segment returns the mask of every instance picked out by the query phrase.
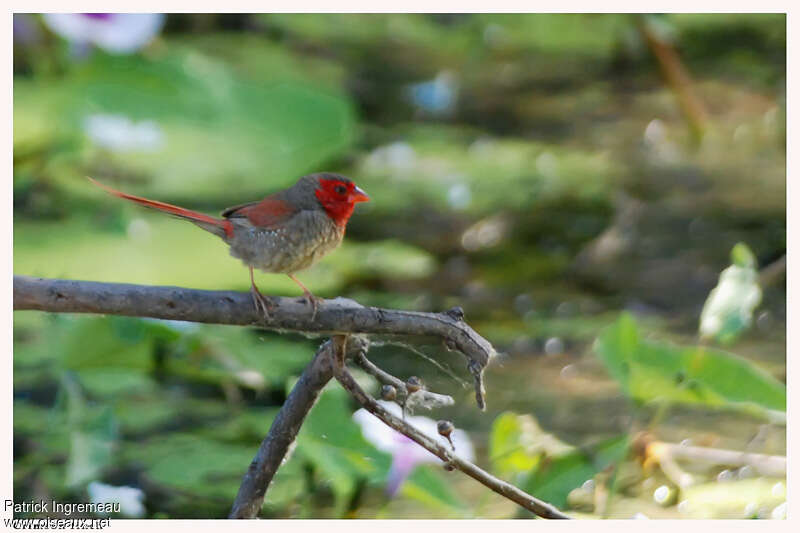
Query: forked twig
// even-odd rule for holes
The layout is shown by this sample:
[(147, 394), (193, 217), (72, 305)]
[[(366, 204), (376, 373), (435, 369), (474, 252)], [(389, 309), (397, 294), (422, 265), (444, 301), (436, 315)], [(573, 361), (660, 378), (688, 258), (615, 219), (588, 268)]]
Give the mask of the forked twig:
[(335, 378), (356, 400), (361, 406), (389, 426), (417, 443), (449, 465), (463, 472), (495, 492), (505, 497), (542, 518), (559, 519), (568, 519), (569, 517), (547, 502), (542, 501), (512, 485), (493, 476), (472, 463), (461, 458), (445, 446), (389, 412), (360, 387), (348, 370), (345, 364), (334, 364), (333, 370)]

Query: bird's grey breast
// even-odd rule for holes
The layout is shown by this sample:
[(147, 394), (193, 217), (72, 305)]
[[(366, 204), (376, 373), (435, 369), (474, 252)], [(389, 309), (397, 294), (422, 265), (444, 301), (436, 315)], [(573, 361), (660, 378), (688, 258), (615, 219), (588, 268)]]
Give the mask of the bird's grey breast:
[(240, 259), (246, 264), (268, 272), (279, 273), (291, 273), (309, 267), (338, 246), (344, 235), (344, 230), (336, 225), (322, 210), (301, 210), (284, 223), (271, 227), (260, 227), (252, 225), (247, 219), (231, 219), (235, 226), (233, 238), (229, 240), (231, 255)]

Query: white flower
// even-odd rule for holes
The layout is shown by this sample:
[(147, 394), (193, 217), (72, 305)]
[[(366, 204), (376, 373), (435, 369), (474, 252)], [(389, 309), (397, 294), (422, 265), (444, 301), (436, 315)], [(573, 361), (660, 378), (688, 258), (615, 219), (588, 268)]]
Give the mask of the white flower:
[(165, 16), (161, 14), (92, 13), (78, 13), (74, 14), (58, 13), (48, 13), (43, 15), (44, 22), (54, 32), (75, 44), (81, 46), (92, 44), (110, 53), (119, 54), (129, 54), (135, 52), (143, 47), (157, 35), (163, 26)]
[(123, 152), (130, 151), (155, 151), (163, 146), (163, 132), (155, 121), (146, 121), (134, 122), (124, 115), (108, 114), (94, 114), (86, 117), (84, 121), (84, 130), (86, 134), (95, 144), (113, 151)]
[(88, 484), (87, 490), (92, 504), (107, 504), (118, 503), (120, 507), (120, 514), (127, 517), (134, 518), (140, 518), (144, 516), (146, 512), (143, 504), (144, 494), (142, 490), (136, 488), (125, 486), (114, 486), (94, 481)]
[[(408, 476), (418, 464), (429, 463), (443, 463), (440, 459), (407, 437), (395, 431), (366, 410), (360, 408), (353, 416), (354, 420), (360, 425), (364, 438), (378, 449), (392, 455), (392, 463), (387, 480), (386, 492), (390, 496), (394, 495)], [(455, 447), (456, 455), (468, 461), (474, 461), (474, 449), (470, 439), (464, 431), (455, 429), (450, 436)], [(437, 422), (429, 418), (420, 416), (406, 416), (405, 421), (430, 437), (445, 440), (438, 435)], [(379, 401), (382, 407), (399, 418), (402, 414), (402, 407), (392, 402)]]
[(731, 265), (720, 273), (718, 285), (711, 291), (706, 301), (700, 317), (700, 333), (703, 338), (712, 338), (718, 336), (728, 324), (735, 323), (739, 329), (747, 328), (751, 323), (754, 309), (759, 305), (762, 295), (761, 289), (758, 285), (758, 274), (755, 269), (736, 265)]

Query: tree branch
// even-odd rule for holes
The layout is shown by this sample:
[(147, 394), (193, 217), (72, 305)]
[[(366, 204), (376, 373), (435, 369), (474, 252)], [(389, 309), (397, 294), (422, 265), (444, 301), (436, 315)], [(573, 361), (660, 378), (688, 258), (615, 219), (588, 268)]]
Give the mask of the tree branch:
[[(556, 508), (489, 474), (475, 465), (458, 457), (440, 443), (389, 413), (373, 398), (363, 391), (345, 367), (346, 355), (354, 356), (360, 365), (383, 382), (391, 384), (409, 396), (407, 386), (366, 359), (368, 340), (351, 334), (376, 334), (430, 336), (439, 337), (449, 349), (457, 349), (468, 359), (468, 367), (474, 378), (478, 405), (484, 409), (482, 373), (495, 352), (491, 345), (464, 322), (462, 309), (455, 308), (440, 314), (402, 311), (365, 307), (352, 300), (341, 298), (321, 302), (313, 321), (311, 311), (303, 299), (273, 298), (275, 306), (267, 320), (253, 306), (250, 295), (231, 291), (206, 291), (178, 288), (46, 279), (14, 275), (14, 309), (59, 312), (96, 313), (224, 324), (252, 325), (275, 330), (333, 334), (333, 338), (322, 345), (297, 382), (277, 415), (245, 475), (230, 513), (229, 518), (255, 518), (262, 507), (267, 489), (295, 440), (305, 418), (332, 375), (365, 408), (391, 427), (413, 440), (446, 462), (448, 466), (459, 469), (489, 488), (541, 517), (550, 518), (569, 518)], [(431, 401), (442, 395), (427, 393)]]
[(764, 288), (784, 279), (785, 279), (787, 262), (785, 253), (782, 257), (766, 266), (761, 269), (759, 273), (759, 285)]
[(262, 442), (256, 455), (244, 476), (228, 518), (256, 518), (263, 505), (264, 498), (270, 483), (295, 439), (307, 415), (317, 400), (323, 388), (330, 380), (333, 375), (331, 363), (334, 359), (327, 352), (331, 352), (331, 341), (327, 341), (319, 348), (314, 358), (306, 367), (273, 422), (267, 435)]
[(787, 457), (731, 450), (677, 444), (655, 441), (648, 444), (646, 450), (646, 456), (655, 458), (660, 462), (666, 458), (713, 465), (724, 465), (738, 467), (749, 465), (760, 475), (777, 478), (787, 476)]
[[(512, 485), (493, 476), (472, 463), (459, 457), (439, 442), (418, 430), (406, 422), (394, 416), (361, 388), (345, 366), (343, 358), (339, 358), (339, 363), (333, 363), (333, 369), (334, 375), (339, 382), (358, 402), (364, 408), (390, 427), (416, 442), (449, 465), (463, 472), (495, 492), (539, 516), (545, 518), (567, 519), (569, 517), (553, 506), (532, 496)], [(334, 345), (343, 343), (335, 340)]]
[(458, 308), (442, 313), (428, 313), (366, 307), (350, 299), (340, 298), (321, 301), (314, 321), (311, 310), (303, 298), (271, 298), (276, 305), (267, 321), (254, 308), (250, 294), (231, 291), (208, 291), (180, 288), (37, 278), (14, 275), (14, 310), (37, 310), (55, 312), (94, 313), (155, 318), (209, 323), (258, 326), (265, 329), (322, 334), (340, 334), (351, 333), (426, 336), (441, 338), (447, 347), (459, 351), (467, 358), (469, 370), (475, 379), (476, 400), (480, 409), (485, 409), (482, 374), (495, 352), (491, 344), (463, 321), (463, 315)]
[(703, 102), (694, 92), (692, 79), (674, 46), (658, 34), (644, 15), (636, 15), (636, 22), (640, 33), (653, 54), (668, 85), (675, 95), (686, 117), (693, 135), (698, 140), (702, 134), (708, 120), (708, 113)]

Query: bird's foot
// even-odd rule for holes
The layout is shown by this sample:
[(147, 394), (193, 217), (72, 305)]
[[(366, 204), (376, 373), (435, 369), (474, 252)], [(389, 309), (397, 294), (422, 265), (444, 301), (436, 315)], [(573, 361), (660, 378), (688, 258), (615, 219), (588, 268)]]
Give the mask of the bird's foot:
[(270, 312), (275, 308), (275, 304), (271, 300), (271, 299), (265, 296), (254, 286), (251, 289), (251, 293), (256, 311), (263, 316), (265, 320), (270, 320)]
[(312, 312), (311, 321), (314, 322), (317, 312), (319, 302), (323, 300), (316, 297), (291, 273), (287, 275), (303, 290), (305, 300), (310, 304), (312, 308)]
[(324, 300), (315, 296), (310, 292), (305, 292), (304, 298), (312, 308), (312, 312), (311, 321), (314, 322), (318, 309), (319, 303)]

